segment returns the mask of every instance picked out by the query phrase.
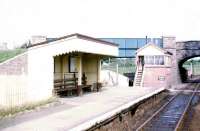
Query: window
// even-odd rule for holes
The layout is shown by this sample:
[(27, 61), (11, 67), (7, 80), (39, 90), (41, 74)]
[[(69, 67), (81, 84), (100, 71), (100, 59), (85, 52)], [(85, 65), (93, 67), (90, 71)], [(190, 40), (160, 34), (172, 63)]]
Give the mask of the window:
[(145, 62), (145, 64), (149, 65), (153, 65), (154, 63), (154, 56), (145, 56), (144, 60)]
[(164, 56), (159, 56), (159, 65), (164, 65)]
[(149, 63), (150, 65), (154, 65), (154, 56), (149, 56)]
[(164, 56), (145, 56), (144, 61), (145, 59), (145, 64), (150, 65), (164, 65)]
[(69, 66), (69, 72), (77, 72), (78, 71), (77, 68), (77, 58), (75, 57), (70, 57)]
[(155, 65), (159, 65), (160, 61), (158, 60), (160, 60), (160, 56), (155, 56)]

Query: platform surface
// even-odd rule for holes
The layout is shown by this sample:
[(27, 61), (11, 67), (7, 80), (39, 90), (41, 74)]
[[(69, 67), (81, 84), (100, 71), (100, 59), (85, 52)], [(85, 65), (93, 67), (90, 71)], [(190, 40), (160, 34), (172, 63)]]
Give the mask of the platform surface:
[(0, 130), (7, 131), (55, 131), (72, 130), (76, 131), (78, 130), (82, 130), (86, 129), (97, 122), (99, 122), (115, 114), (120, 111), (129, 107), (135, 103), (149, 97), (165, 89), (163, 88), (158, 88), (142, 87), (144, 88), (138, 87), (103, 87), (100, 92), (96, 92), (85, 94), (79, 97), (63, 98), (59, 98), (62, 104), (57, 106), (44, 109), (38, 111), (34, 111), (30, 113), (26, 113), (17, 117), (0, 120)]

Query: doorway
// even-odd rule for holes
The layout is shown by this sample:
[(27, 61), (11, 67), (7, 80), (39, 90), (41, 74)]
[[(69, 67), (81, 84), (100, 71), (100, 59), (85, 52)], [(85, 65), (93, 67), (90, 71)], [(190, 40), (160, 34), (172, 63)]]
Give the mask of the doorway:
[(140, 56), (139, 55), (138, 60), (137, 66), (138, 64), (138, 69), (143, 70), (144, 64), (144, 56)]

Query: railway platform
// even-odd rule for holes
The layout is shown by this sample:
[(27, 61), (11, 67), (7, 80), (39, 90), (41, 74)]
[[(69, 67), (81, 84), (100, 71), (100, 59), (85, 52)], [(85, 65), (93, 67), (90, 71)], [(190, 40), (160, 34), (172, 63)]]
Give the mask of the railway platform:
[(59, 98), (62, 104), (58, 106), (42, 110), (24, 114), (13, 118), (8, 118), (0, 120), (0, 130), (7, 131), (47, 131), (75, 130), (73, 131), (85, 130), (90, 127), (97, 123), (102, 121), (131, 106), (143, 100), (161, 92), (166, 89), (163, 88), (139, 87), (105, 87), (99, 92), (86, 94), (82, 96), (78, 97), (64, 98)]

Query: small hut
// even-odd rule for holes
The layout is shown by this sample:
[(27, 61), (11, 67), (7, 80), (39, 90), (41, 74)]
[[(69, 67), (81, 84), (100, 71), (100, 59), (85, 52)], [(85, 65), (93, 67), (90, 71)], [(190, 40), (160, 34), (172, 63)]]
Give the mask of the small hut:
[(159, 47), (152, 43), (148, 43), (148, 44), (141, 48), (136, 51), (136, 73), (134, 81), (134, 86), (154, 87), (167, 87), (170, 81), (169, 77), (171, 69), (171, 60), (172, 54)]
[(0, 106), (13, 106), (20, 105), (32, 102), (35, 102), (47, 99), (54, 95), (54, 93), (58, 93), (64, 91), (75, 90), (79, 96), (83, 88), (88, 87), (92, 88), (98, 85), (100, 78), (100, 71), (101, 67), (100, 60), (105, 57), (116, 56), (118, 55), (118, 45), (98, 39), (83, 35), (79, 34), (73, 34), (54, 39), (50, 41), (46, 40), (29, 46), (28, 51), (4, 62), (0, 64)]

